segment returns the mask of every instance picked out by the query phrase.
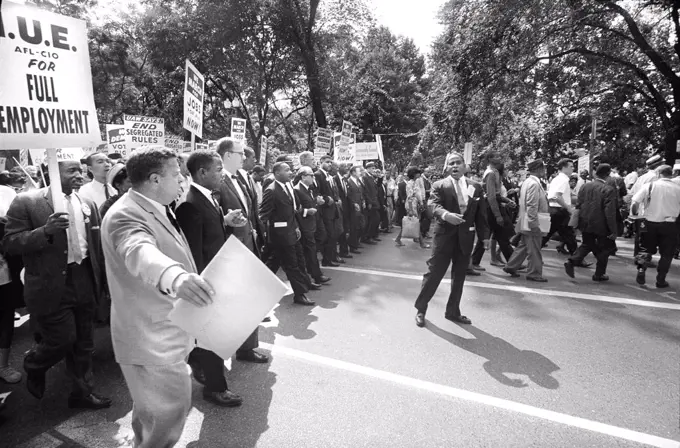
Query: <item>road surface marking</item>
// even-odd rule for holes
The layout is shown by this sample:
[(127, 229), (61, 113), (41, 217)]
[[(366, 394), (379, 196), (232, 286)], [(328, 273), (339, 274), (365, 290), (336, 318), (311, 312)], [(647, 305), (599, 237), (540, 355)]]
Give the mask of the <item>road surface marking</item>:
[(569, 426), (583, 429), (659, 448), (680, 448), (680, 442), (615, 426), (515, 402), (417, 379), (314, 354), (286, 347), (260, 342), (260, 347), (269, 350), (273, 353), (304, 360), (310, 362), (383, 380), (413, 388), (494, 407), (550, 421)]
[[(672, 310), (680, 310), (680, 304), (665, 303), (600, 295), (587, 294), (568, 291), (562, 291), (543, 289), (535, 289), (521, 286), (501, 285), (490, 283), (467, 281), (466, 279), (465, 285), (475, 287), (511, 291), (530, 294), (561, 297), (577, 299), (631, 305), (652, 308), (656, 308)], [(344, 267), (326, 267), (325, 269), (355, 273), (422, 281), (422, 275), (415, 275), (396, 272)], [(443, 279), (441, 283), (450, 283), (451, 279)]]

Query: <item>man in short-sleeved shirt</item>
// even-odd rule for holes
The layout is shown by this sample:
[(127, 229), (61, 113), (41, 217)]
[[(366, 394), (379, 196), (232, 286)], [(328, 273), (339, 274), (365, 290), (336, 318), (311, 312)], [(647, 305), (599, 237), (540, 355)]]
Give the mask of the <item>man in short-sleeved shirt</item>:
[(571, 199), (571, 188), (569, 184), (569, 180), (573, 170), (573, 162), (568, 159), (563, 159), (558, 162), (557, 167), (559, 171), (558, 175), (551, 181), (548, 191), (548, 195), (551, 218), (551, 227), (549, 232), (543, 239), (543, 246), (545, 246), (555, 232), (559, 233), (569, 253), (573, 254), (578, 246), (576, 242), (573, 229), (568, 226), (573, 209)]

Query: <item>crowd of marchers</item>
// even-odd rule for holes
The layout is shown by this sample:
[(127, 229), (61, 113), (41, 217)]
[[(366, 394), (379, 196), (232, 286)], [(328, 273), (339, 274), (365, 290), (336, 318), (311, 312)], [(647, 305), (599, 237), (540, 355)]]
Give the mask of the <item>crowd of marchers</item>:
[[(513, 178), (505, 173), (499, 153), (487, 153), (484, 173), (475, 176), (459, 153), (449, 153), (441, 173), (409, 166), (402, 174), (382, 171), (380, 163), (338, 164), (328, 155), (317, 160), (310, 151), (299, 154), (300, 166), (295, 170), (290, 155), (281, 155), (269, 172), (255, 164), (255, 152), (236, 139), (222, 138), (213, 150), (201, 150), (179, 155), (164, 147), (140, 148), (127, 161), (102, 153), (90, 154), (85, 161), (87, 177), (79, 160), (58, 163), (62, 196), (57, 198), (35, 168), (0, 173), (0, 294), (0, 380), (19, 384), (24, 375), (8, 364), (16, 309), (26, 306), (36, 343), (22, 360), (27, 390), (38, 399), (44, 397), (48, 370), (63, 359), (72, 382), (68, 403), (71, 408), (100, 409), (111, 406), (111, 399), (94, 392), (92, 369), (95, 323), (110, 324), (113, 347), (134, 404), (132, 418), (136, 447), (172, 446), (179, 439), (191, 404), (191, 377), (203, 385), (203, 399), (222, 407), (239, 406), (244, 400), (228, 387), (223, 358), (204, 348), (167, 318), (177, 299), (202, 307), (211, 303), (215, 293), (200, 275), (230, 236), (237, 239), (274, 273), (283, 270), (293, 290), (293, 304), (314, 307), (314, 294), (332, 281), (327, 273), (376, 244), (396, 227), (400, 228), (393, 242), (401, 248), (407, 239), (432, 250), (420, 292), (415, 301), (417, 326), (424, 326), (428, 305), (450, 265), (452, 280), (445, 318), (462, 325), (473, 322), (460, 311), (465, 278), (485, 270), (481, 265), (485, 251), (491, 250), (491, 263), (515, 278), (526, 270), (526, 280), (544, 283), (542, 249), (558, 234), (558, 251), (568, 256), (564, 266), (566, 274), (575, 278), (575, 267), (590, 268), (586, 258), (591, 252), (596, 260), (592, 281), (607, 282), (607, 262), (617, 249), (616, 239), (627, 233), (635, 236), (636, 282), (645, 285), (647, 268), (653, 266), (652, 256), (658, 252), (656, 287), (668, 288), (667, 275), (678, 245), (678, 216), (680, 212), (680, 166), (669, 167), (657, 155), (647, 160), (645, 169), (622, 177), (609, 164), (600, 164), (592, 171), (574, 175), (573, 160), (559, 160), (550, 179), (542, 159), (529, 161), (523, 178)], [(258, 327), (233, 355), (238, 362), (268, 363), (268, 356), (258, 350)], [(65, 213), (55, 213), (55, 201)]]

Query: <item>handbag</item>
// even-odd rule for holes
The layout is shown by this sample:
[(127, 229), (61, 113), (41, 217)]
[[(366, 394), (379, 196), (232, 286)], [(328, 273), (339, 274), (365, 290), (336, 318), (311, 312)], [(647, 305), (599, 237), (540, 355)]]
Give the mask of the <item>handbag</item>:
[(405, 216), (402, 220), (402, 238), (414, 238), (412, 239), (420, 238), (420, 220), (416, 217), (409, 216)]

